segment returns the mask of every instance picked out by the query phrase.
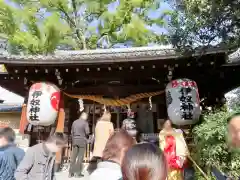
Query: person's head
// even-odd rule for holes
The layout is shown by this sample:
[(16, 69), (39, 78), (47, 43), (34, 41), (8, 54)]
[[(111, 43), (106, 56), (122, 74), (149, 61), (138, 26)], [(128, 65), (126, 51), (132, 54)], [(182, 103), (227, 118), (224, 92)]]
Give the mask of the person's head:
[(163, 125), (163, 129), (164, 129), (168, 130), (172, 128), (172, 122), (168, 119), (164, 121)]
[(123, 120), (122, 127), (121, 127), (122, 129), (127, 131), (131, 137), (132, 136), (134, 138), (136, 138), (137, 133), (137, 129), (135, 120), (127, 118), (128, 119)]
[(134, 119), (135, 115), (136, 114), (132, 111), (128, 111), (127, 113), (127, 117), (133, 119)]
[(122, 170), (123, 180), (166, 180), (167, 176), (167, 168), (165, 159), (164, 155), (159, 148), (154, 145), (155, 144), (147, 143), (141, 143), (143, 144), (138, 144), (129, 149), (125, 155), (121, 166)]
[(52, 151), (50, 152), (55, 153), (61, 150), (66, 144), (67, 140), (65, 135), (63, 134), (65, 133), (56, 133), (50, 136), (49, 137), (45, 143), (49, 151)]
[(88, 114), (86, 112), (82, 112), (80, 116), (80, 119), (85, 120), (89, 119), (88, 118)]
[(105, 149), (104, 149), (102, 158), (104, 161), (109, 160), (115, 161), (116, 163), (121, 164), (122, 162), (122, 160), (127, 150), (131, 147), (136, 143), (135, 141), (126, 131), (122, 130), (117, 130), (110, 136), (106, 144)]
[(3, 147), (9, 144), (10, 143), (14, 143), (16, 137), (15, 133), (13, 129), (9, 127), (4, 127), (6, 128), (1, 128), (0, 131), (0, 147)]
[(240, 113), (236, 113), (234, 114), (227, 119), (228, 125), (228, 134), (230, 141), (230, 142), (233, 147), (237, 147), (240, 148)]
[(109, 111), (105, 111), (101, 117), (100, 116), (100, 121), (109, 121), (110, 123), (111, 119), (111, 113)]

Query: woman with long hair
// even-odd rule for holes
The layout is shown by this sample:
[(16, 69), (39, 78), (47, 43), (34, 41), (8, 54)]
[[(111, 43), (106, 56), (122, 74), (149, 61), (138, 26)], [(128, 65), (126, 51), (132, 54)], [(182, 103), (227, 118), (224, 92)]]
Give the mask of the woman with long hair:
[(125, 155), (126, 151), (135, 144), (135, 141), (126, 131), (122, 130), (116, 130), (110, 137), (107, 142), (104, 150), (102, 154), (102, 162), (98, 162), (97, 168), (90, 176), (90, 180), (118, 180), (122, 177), (121, 168), (122, 160)]
[(180, 129), (176, 129), (172, 127), (172, 124), (170, 120), (166, 120), (163, 126), (163, 130), (160, 131), (159, 136), (160, 143), (160, 147), (163, 151), (166, 158), (167, 163), (168, 167), (168, 180), (183, 180), (183, 166), (185, 163), (187, 158), (188, 152), (189, 154), (188, 148), (183, 135), (183, 131)]
[(160, 149), (156, 146), (154, 144), (148, 143), (141, 143), (134, 146), (128, 150), (123, 160), (122, 165), (122, 179), (125, 180), (166, 180), (167, 174), (167, 168), (165, 159), (164, 155)]

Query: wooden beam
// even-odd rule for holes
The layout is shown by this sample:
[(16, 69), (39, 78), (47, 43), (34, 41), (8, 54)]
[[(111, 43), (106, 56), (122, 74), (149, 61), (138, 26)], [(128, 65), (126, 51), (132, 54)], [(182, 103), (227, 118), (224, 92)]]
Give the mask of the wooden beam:
[(21, 86), (20, 83), (12, 83), (14, 82), (10, 83), (6, 83), (0, 82), (0, 86), (16, 94), (24, 97), (27, 93), (27, 91), (22, 84)]
[(116, 86), (108, 85), (102, 85), (98, 86), (91, 86), (80, 88), (68, 87), (65, 91), (67, 92), (65, 93), (80, 95), (100, 95), (112, 97), (124, 97), (135, 94), (147, 92), (153, 92), (157, 91), (164, 90), (164, 89), (163, 85), (139, 85), (135, 86), (133, 85), (126, 85), (120, 86), (114, 85)]

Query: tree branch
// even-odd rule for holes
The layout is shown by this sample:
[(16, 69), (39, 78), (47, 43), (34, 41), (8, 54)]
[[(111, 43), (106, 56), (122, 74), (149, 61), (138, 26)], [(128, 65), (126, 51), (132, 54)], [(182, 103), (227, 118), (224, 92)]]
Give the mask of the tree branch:
[(87, 49), (86, 48), (86, 46), (85, 37), (81, 37), (79, 29), (77, 29), (77, 25), (75, 23), (72, 19), (64, 9), (61, 4), (57, 4), (60, 6), (58, 7), (59, 11), (60, 11), (65, 15), (66, 19), (69, 24), (71, 28), (75, 29), (75, 32), (79, 41), (76, 41), (80, 49), (81, 45), (80, 41), (81, 42), (82, 41), (83, 48)]
[(81, 33), (80, 35), (80, 30), (78, 29), (79, 25), (78, 27), (77, 16), (77, 12), (78, 14), (77, 9), (77, 5), (75, 0), (72, 0), (72, 5), (74, 13), (74, 19), (76, 27), (76, 34), (78, 39), (81, 40), (82, 46), (83, 44), (83, 49), (87, 49), (86, 39), (84, 33)]
[(59, 6), (60, 7), (57, 7), (59, 11), (60, 11), (65, 15), (66, 19), (70, 26), (70, 27), (75, 28), (76, 28), (76, 24), (75, 23), (72, 19), (64, 9), (60, 3)]

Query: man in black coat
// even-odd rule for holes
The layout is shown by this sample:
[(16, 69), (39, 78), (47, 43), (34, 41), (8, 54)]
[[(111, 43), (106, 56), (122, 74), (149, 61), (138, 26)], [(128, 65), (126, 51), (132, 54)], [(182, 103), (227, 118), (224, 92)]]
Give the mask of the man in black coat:
[(71, 131), (72, 139), (72, 145), (71, 162), (69, 172), (69, 177), (73, 177), (74, 175), (77, 177), (81, 177), (83, 176), (81, 172), (82, 172), (83, 166), (83, 161), (86, 147), (88, 138), (90, 133), (89, 126), (88, 121), (87, 123), (88, 115), (86, 112), (82, 112), (79, 119), (75, 120), (72, 125)]

